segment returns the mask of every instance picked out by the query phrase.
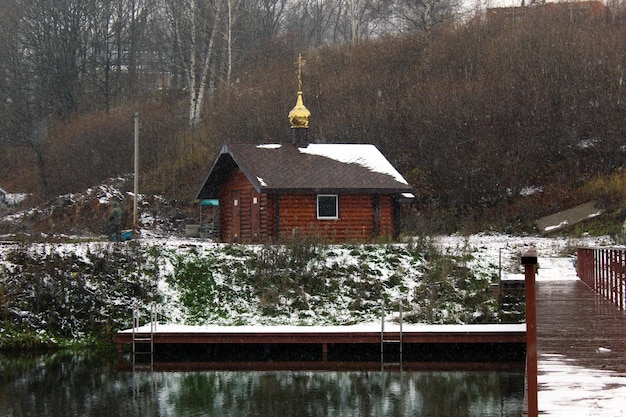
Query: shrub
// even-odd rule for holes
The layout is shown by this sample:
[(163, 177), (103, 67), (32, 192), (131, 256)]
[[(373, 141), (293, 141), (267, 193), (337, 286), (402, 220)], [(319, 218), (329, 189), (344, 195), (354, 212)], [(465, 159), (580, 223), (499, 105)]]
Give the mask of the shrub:
[(155, 300), (157, 293), (155, 275), (152, 269), (153, 263), (147, 262), (147, 254), (137, 245), (106, 244), (79, 257), (77, 251), (64, 251), (59, 247), (51, 244), (39, 246), (21, 246), (8, 252), (6, 256), (6, 272), (0, 274), (0, 286), (3, 290), (1, 312), (4, 325), (24, 334), (44, 330), (49, 338), (83, 339), (94, 335), (110, 337), (115, 330), (129, 326), (131, 321), (131, 307), (136, 300), (143, 305)]

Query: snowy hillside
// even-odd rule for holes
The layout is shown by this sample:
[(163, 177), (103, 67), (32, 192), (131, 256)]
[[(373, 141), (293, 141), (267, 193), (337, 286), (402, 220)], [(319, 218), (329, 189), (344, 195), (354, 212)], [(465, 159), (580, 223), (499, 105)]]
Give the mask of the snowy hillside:
[(489, 294), (488, 288), (501, 274), (503, 279), (520, 277), (519, 256), (531, 246), (538, 249), (540, 266), (538, 279), (576, 279), (573, 252), (575, 247), (611, 243), (605, 238), (570, 239), (487, 235), (441, 237), (394, 245), (325, 245), (302, 242), (281, 246), (252, 246), (217, 244), (204, 240), (168, 238), (148, 238), (122, 243), (95, 242), (83, 243), (42, 243), (26, 245), (4, 242), (0, 247), (0, 283), (5, 301), (2, 311), (4, 344), (26, 331), (54, 345), (54, 339), (109, 338), (116, 330), (129, 327), (132, 307), (137, 302), (145, 313), (153, 301), (157, 303), (160, 323), (237, 325), (341, 325), (380, 321), (380, 306), (383, 299), (392, 319), (402, 303), (407, 323), (481, 323), (497, 321), (497, 306)]

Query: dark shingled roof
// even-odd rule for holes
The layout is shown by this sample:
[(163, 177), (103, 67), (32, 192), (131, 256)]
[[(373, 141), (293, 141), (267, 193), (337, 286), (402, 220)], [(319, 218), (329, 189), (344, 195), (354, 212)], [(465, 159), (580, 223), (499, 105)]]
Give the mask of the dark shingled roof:
[(237, 165), (259, 193), (331, 193), (346, 192), (388, 194), (409, 193), (413, 190), (374, 145), (360, 144), (310, 144), (306, 147), (299, 147), (291, 144), (275, 145), (259, 145), (244, 143), (223, 145), (210, 170), (195, 197), (199, 199), (212, 199), (219, 198), (219, 190)]

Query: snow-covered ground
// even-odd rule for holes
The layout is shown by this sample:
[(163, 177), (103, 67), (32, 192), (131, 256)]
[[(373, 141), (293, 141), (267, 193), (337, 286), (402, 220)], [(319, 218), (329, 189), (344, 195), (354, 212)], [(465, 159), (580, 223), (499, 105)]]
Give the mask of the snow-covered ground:
[(9, 193), (4, 190), (0, 187), (0, 204), (15, 205), (19, 204), (27, 198), (29, 194), (21, 193)]
[(538, 270), (537, 281), (564, 280), (577, 280), (576, 270), (574, 265), (576, 248), (612, 245), (612, 239), (606, 236), (599, 237), (565, 238), (560, 237), (552, 238), (534, 236), (520, 237), (497, 234), (480, 234), (463, 237), (459, 236), (448, 236), (438, 237), (437, 241), (441, 247), (450, 252), (461, 251), (466, 245), (476, 249), (474, 255), (478, 262), (491, 263), (502, 267), (502, 279), (524, 279), (521, 256), (531, 248), (536, 249), (538, 257)]

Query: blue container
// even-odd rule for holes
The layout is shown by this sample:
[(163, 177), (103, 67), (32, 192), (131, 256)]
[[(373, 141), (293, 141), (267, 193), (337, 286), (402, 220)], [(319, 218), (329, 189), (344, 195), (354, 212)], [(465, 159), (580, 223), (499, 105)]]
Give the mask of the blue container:
[[(122, 230), (120, 236), (120, 241), (122, 242), (127, 241), (132, 239), (133, 231), (131, 230)], [(110, 236), (110, 241), (115, 242), (117, 242), (117, 236), (118, 235), (114, 234)]]

